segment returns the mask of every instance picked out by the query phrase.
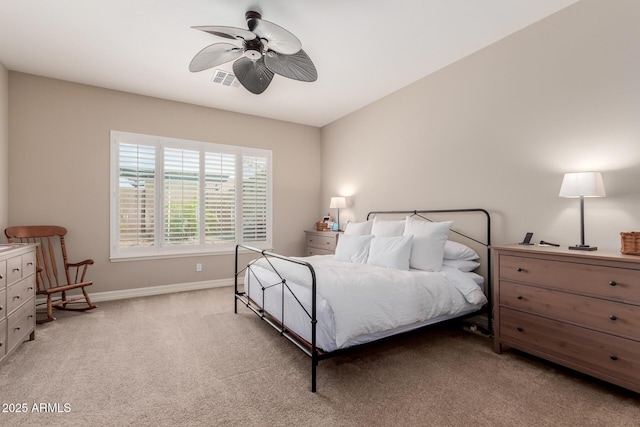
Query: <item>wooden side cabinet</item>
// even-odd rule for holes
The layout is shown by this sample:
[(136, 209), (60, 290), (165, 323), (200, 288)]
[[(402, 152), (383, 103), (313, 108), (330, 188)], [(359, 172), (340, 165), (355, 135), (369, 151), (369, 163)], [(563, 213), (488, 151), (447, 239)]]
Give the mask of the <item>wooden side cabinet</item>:
[(35, 245), (13, 244), (15, 245), (0, 245), (0, 362), (27, 339), (31, 340), (35, 339), (36, 314), (35, 309), (36, 279), (35, 275), (36, 263)]
[(494, 348), (497, 354), (510, 347), (526, 352), (640, 393), (640, 257), (604, 251), (584, 252), (552, 247), (510, 245), (492, 247), (494, 271)]
[(306, 236), (305, 243), (305, 252), (306, 256), (335, 254), (335, 251), (340, 232), (328, 231), (312, 231), (308, 230), (304, 232)]

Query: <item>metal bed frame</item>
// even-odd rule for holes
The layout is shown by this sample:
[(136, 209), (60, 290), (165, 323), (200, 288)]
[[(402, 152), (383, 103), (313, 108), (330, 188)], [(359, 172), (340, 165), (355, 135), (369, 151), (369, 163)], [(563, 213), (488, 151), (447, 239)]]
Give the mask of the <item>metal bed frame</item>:
[[(281, 255), (242, 244), (237, 244), (235, 251), (234, 292), (234, 313), (238, 313), (238, 300), (244, 305), (279, 332), (279, 334), (290, 341), (311, 358), (311, 391), (316, 392), (316, 382), (317, 366), (319, 361), (333, 356), (358, 346), (326, 352), (316, 346), (316, 327), (317, 323), (316, 310), (317, 295), (316, 288), (316, 274), (312, 265), (302, 260)], [(488, 332), (492, 333), (492, 297), (490, 244), (491, 228), (490, 214), (486, 210), (479, 208), (466, 209), (394, 211), (373, 211), (368, 213), (367, 220), (373, 215), (402, 215), (417, 216), (427, 221), (434, 221), (424, 215), (431, 214), (462, 213), (482, 213), (486, 218), (486, 242), (478, 240), (454, 229), (451, 232), (487, 247), (487, 279), (485, 283), (485, 291), (488, 301), (486, 305)], [(272, 258), (286, 261), (308, 268), (311, 279), (312, 290), (311, 312), (305, 309), (300, 301), (291, 290), (287, 283), (287, 279), (280, 274), (271, 262)], [(311, 343), (304, 339), (294, 332), (289, 330), (284, 322), (284, 300), (285, 290), (289, 292), (305, 312), (309, 319), (311, 326)], [(281, 321), (271, 314), (262, 309), (264, 305), (264, 291), (279, 285), (282, 289), (282, 307), (280, 315)], [(280, 280), (275, 283), (262, 283), (252, 270), (253, 264), (263, 258), (278, 276)], [(248, 285), (253, 277), (261, 289), (263, 301), (260, 303), (252, 300), (245, 291), (239, 289), (239, 279), (245, 274), (249, 274)], [(250, 262), (243, 268), (239, 269), (239, 254), (241, 249), (260, 255)], [(459, 318), (472, 316), (482, 313), (485, 309), (479, 311), (465, 314)]]

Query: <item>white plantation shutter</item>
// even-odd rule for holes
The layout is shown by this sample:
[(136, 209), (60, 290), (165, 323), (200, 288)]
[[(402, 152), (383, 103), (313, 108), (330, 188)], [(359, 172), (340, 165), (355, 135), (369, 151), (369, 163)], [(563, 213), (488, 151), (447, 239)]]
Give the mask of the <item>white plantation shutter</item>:
[(155, 241), (155, 164), (156, 150), (154, 146), (134, 144), (120, 144), (118, 156), (119, 160), (118, 167), (118, 203), (119, 229), (118, 227), (120, 245), (124, 247), (153, 246)]
[(231, 154), (207, 152), (205, 156), (205, 243), (235, 242), (236, 216), (236, 182), (235, 178), (236, 156)]
[(268, 180), (267, 173), (268, 169), (267, 158), (255, 156), (243, 156), (243, 183), (242, 188), (243, 218), (242, 227), (243, 241), (247, 242), (264, 241), (267, 236), (268, 210)]
[(236, 243), (250, 242), (254, 246), (269, 249), (271, 244), (271, 151), (112, 131), (112, 152), (111, 258), (148, 257), (233, 250)]
[(199, 151), (165, 147), (164, 152), (164, 243), (168, 245), (197, 244), (199, 240), (199, 198), (200, 170)]

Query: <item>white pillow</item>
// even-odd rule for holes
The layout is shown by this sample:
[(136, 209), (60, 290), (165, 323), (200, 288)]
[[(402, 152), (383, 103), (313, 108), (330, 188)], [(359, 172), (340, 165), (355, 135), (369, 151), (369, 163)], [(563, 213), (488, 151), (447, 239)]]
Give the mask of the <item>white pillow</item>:
[(416, 220), (407, 216), (404, 232), (405, 235), (413, 235), (413, 242), (410, 260), (410, 267), (416, 269), (428, 271), (441, 271), (445, 246), (452, 221), (436, 222), (432, 222), (420, 220)]
[(475, 260), (480, 258), (478, 254), (472, 249), (464, 244), (448, 240), (445, 245), (444, 259), (455, 260)]
[(348, 223), (344, 232), (345, 235), (354, 235), (359, 236), (372, 234), (371, 233), (373, 221), (366, 221), (364, 222), (350, 222)]
[(376, 237), (371, 242), (367, 264), (403, 270), (409, 270), (409, 259), (410, 259), (413, 236)]
[(466, 272), (471, 272), (480, 266), (480, 263), (470, 260), (455, 260), (443, 259), (443, 265), (453, 267), (461, 271)]
[(369, 251), (370, 243), (373, 238), (371, 235), (359, 236), (343, 234), (339, 237), (336, 248), (335, 255), (335, 259), (340, 261), (356, 263), (366, 263), (369, 255)]
[(381, 220), (375, 217), (373, 221), (371, 233), (375, 236), (385, 237), (398, 236), (402, 236), (404, 230), (405, 224), (405, 220), (396, 220), (392, 221), (386, 220)]

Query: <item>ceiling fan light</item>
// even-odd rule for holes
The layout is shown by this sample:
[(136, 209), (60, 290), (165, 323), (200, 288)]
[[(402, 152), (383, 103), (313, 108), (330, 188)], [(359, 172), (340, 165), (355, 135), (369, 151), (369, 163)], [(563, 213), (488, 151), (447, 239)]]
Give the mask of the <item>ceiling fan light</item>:
[(260, 51), (251, 49), (247, 49), (244, 53), (244, 56), (252, 60), (255, 60), (260, 59), (260, 58), (262, 55)]

